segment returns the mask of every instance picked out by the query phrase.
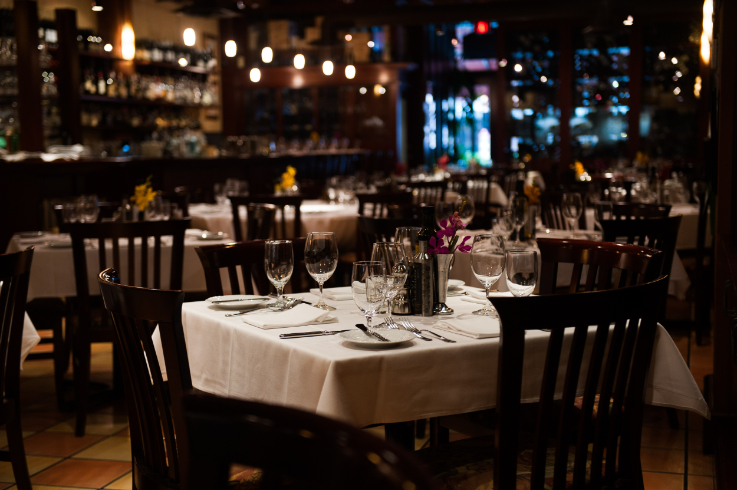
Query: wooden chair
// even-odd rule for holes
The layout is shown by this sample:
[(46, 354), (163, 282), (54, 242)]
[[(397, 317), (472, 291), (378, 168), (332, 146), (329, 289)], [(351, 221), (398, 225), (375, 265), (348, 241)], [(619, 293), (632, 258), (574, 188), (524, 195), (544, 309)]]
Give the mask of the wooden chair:
[[(393, 205), (400, 206), (408, 206), (412, 204), (413, 196), (411, 192), (394, 192), (390, 193), (366, 194), (356, 194), (359, 204), (358, 211), (358, 215), (363, 216), (368, 216), (374, 218), (382, 218), (387, 216), (389, 206)], [(372, 204), (368, 208), (366, 204)]]
[(444, 201), (446, 189), (447, 189), (447, 183), (444, 179), (443, 181), (434, 181), (410, 182), (406, 184), (405, 189), (413, 194), (413, 203), (417, 204), (422, 203), (426, 203), (431, 204)]
[(20, 382), (21, 352), (27, 292), (34, 248), (30, 247), (18, 253), (0, 255), (0, 338), (0, 392), (3, 396), (3, 404), (0, 413), (0, 424), (4, 424), (8, 442), (8, 451), (0, 451), (0, 460), (11, 462), (17, 487), (22, 490), (31, 490), (31, 485), (24, 447), (21, 420)]
[[(653, 305), (666, 300), (667, 282), (663, 277), (653, 282), (611, 290), (559, 295), (532, 296), (524, 298), (489, 298), (499, 313), (501, 327), (497, 373), (495, 437), (468, 439), (429, 448), (416, 453), (439, 479), (451, 477), (454, 485), (462, 486), (464, 480), (472, 480), (477, 488), (488, 482), (498, 489), (518, 489), (518, 482), (540, 490), (545, 486), (557, 489), (601, 488), (615, 483), (630, 488), (643, 488), (640, 454), (645, 389), (657, 325), (657, 312)], [(551, 330), (536, 414), (531, 433), (520, 433), (521, 394), (526, 331), (544, 327)], [(561, 366), (564, 338), (569, 338), (567, 361)], [(562, 400), (556, 402), (556, 382), (563, 380)], [(579, 386), (584, 387), (581, 408), (575, 406)], [(597, 325), (595, 333), (589, 334), (590, 325)], [(570, 436), (575, 427), (577, 436), (573, 441)]]
[(596, 202), (594, 205), (595, 215), (600, 222), (605, 216), (606, 208), (611, 207), (611, 219), (618, 220), (653, 218), (663, 218), (668, 217), (671, 209), (671, 205), (646, 204), (642, 203), (603, 202)]
[[(113, 267), (120, 272), (120, 238), (125, 239), (129, 243), (140, 237), (140, 251), (136, 253), (137, 246), (128, 246), (127, 255), (127, 273), (126, 282), (148, 287), (149, 281), (149, 236), (154, 238), (152, 276), (154, 289), (160, 289), (162, 268), (161, 251), (162, 236), (172, 236), (172, 242), (169, 283), (169, 289), (181, 289), (182, 285), (184, 250), (184, 234), (190, 223), (189, 219), (181, 220), (125, 222), (71, 223), (69, 227), (71, 237), (77, 295), (76, 300), (77, 320), (71, 329), (71, 339), (75, 393), (75, 401), (77, 416), (75, 434), (80, 437), (85, 434), (86, 418), (89, 394), (91, 343), (114, 341), (114, 332), (105, 315), (94, 321), (90, 298), (90, 290), (85, 239), (93, 239), (98, 248), (97, 270), (107, 269), (108, 260), (106, 247), (111, 245), (106, 241), (111, 239)], [(139, 256), (140, 281), (136, 281), (136, 255)], [(117, 360), (117, 354), (114, 350), (114, 360)]]
[[(186, 474), (189, 467), (189, 456), (182, 404), (182, 395), (193, 390), (183, 329), (181, 321), (184, 293), (179, 290), (150, 289), (121, 285), (119, 273), (110, 267), (99, 274), (98, 281), (104, 306), (111, 314), (119, 352), (128, 409), (133, 469), (133, 488), (139, 490), (186, 489)], [(152, 333), (158, 325), (165, 361), (166, 382), (152, 339)]]
[[(276, 210), (276, 206), (271, 204), (262, 204), (250, 203), (248, 197), (236, 196), (231, 196), (230, 199), (232, 209), (233, 221), (233, 226), (235, 233), (235, 239), (238, 241), (261, 239), (265, 239), (269, 238), (275, 222)], [(243, 204), (247, 209), (247, 219), (245, 236), (242, 230), (239, 209)]]
[(373, 218), (358, 216), (358, 227), (360, 238), (358, 245), (358, 260), (370, 260), (374, 242), (393, 241), (397, 227), (408, 226), (419, 226), (420, 221), (408, 222), (407, 220), (383, 218)]
[[(265, 248), (265, 240), (256, 240), (222, 245), (203, 246), (195, 248), (203, 267), (209, 296), (219, 296), (224, 294), (223, 284), (221, 278), (221, 269), (227, 269), (231, 294), (255, 294), (254, 283), (259, 294), (268, 294), (272, 287), (266, 275), (264, 266)], [(287, 286), (291, 288), (291, 292), (303, 292), (309, 289), (306, 285), (303, 271), (305, 270), (304, 261), (305, 238), (296, 238), (292, 240), (295, 264), (293, 274)], [(239, 283), (238, 267), (244, 284), (243, 290)]]
[(291, 408), (207, 395), (185, 395), (184, 408), (189, 438), (191, 468), (189, 478), (190, 488), (226, 489), (230, 464), (242, 464), (262, 470), (257, 487), (263, 489), (296, 488), (311, 490), (371, 490), (375, 489), (398, 490), (406, 489), (427, 490), (438, 488), (425, 469), (410, 455), (401, 448), (345, 423)]
[[(287, 239), (302, 236), (301, 225), (301, 213), (300, 208), (305, 196), (299, 195), (280, 196), (266, 194), (268, 195), (253, 195), (249, 196), (249, 202), (254, 203), (266, 203), (275, 205), (280, 210), (281, 218), (280, 228), (281, 228), (281, 239)], [(292, 206), (295, 210), (293, 226), (293, 230), (288, 232), (286, 221), (285, 206)]]
[[(569, 223), (564, 216), (562, 203), (563, 193), (549, 191), (541, 194), (541, 215), (544, 226), (555, 229), (566, 230), (570, 229)], [(580, 230), (587, 230), (587, 224), (585, 206), (578, 220), (578, 226)], [(582, 203), (584, 197), (582, 195)]]

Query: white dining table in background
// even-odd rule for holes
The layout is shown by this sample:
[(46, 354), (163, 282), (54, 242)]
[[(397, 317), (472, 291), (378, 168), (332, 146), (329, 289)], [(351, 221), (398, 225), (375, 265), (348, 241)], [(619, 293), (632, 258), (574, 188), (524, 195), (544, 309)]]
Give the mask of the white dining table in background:
[[(226, 317), (227, 312), (203, 302), (184, 303), (182, 317), (193, 384), (195, 388), (214, 394), (293, 407), (348, 422), (359, 427), (375, 424), (400, 422), (493, 408), (496, 404), (496, 376), (499, 338), (475, 339), (439, 330), (433, 331), (457, 342), (413, 340), (393, 348), (370, 349), (346, 342), (336, 335), (283, 340), (279, 334), (310, 331), (351, 329), (364, 320), (353, 301), (326, 301), (334, 308), (338, 323), (263, 330), (245, 323), (241, 317)], [(648, 404), (685, 409), (709, 417), (708, 407), (686, 364), (670, 336), (659, 326), (644, 399)], [(530, 330), (526, 336), (522, 397), (525, 402), (535, 401), (538, 397), (549, 333)], [(494, 322), (487, 318), (468, 315), (481, 306), (452, 296), (447, 304), (456, 310), (452, 318), (462, 317), (474, 322)], [(438, 321), (450, 317), (399, 317), (394, 319), (410, 319), (419, 328), (429, 328)], [(305, 293), (297, 296), (314, 302), (315, 296)], [(572, 333), (567, 333), (564, 348), (570, 345)], [(564, 352), (560, 362), (565, 365), (568, 356)], [(588, 340), (593, 338), (594, 326)]]

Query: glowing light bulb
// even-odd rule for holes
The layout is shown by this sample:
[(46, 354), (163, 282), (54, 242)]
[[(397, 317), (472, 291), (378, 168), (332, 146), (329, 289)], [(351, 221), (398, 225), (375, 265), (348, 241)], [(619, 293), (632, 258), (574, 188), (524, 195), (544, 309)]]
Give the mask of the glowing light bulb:
[(707, 33), (704, 31), (701, 37), (701, 43), (700, 54), (703, 61), (707, 65), (710, 61), (710, 44)]
[(355, 77), (356, 73), (356, 69), (354, 65), (347, 65), (345, 69), (345, 75), (347, 79), (352, 79)]
[(548, 79), (547, 78), (546, 76), (542, 76), (541, 75), (540, 80), (542, 83), (546, 83)]
[(674, 58), (671, 58), (671, 63), (675, 65), (676, 63), (677, 65), (678, 61), (676, 57), (672, 57)]
[(109, 43), (107, 44), (105, 44), (103, 49), (107, 52), (111, 52), (113, 50), (113, 46)]
[(273, 52), (271, 48), (269, 47), (264, 47), (262, 50), (261, 57), (262, 55), (262, 60), (264, 63), (268, 63), (272, 62), (273, 58)]
[(681, 93), (681, 89), (678, 87), (676, 87), (673, 92), (675, 95), (679, 95)]
[(329, 76), (333, 74), (334, 67), (332, 62), (330, 61), (325, 61), (322, 66), (323, 73), (327, 76)]
[(633, 16), (629, 15), (623, 22), (624, 25), (629, 26), (633, 25)]
[(130, 24), (126, 23), (123, 28), (121, 34), (121, 39), (122, 55), (123, 59), (128, 60), (133, 60), (135, 57), (135, 35), (133, 30)]
[(615, 88), (618, 88), (619, 86), (618, 80), (617, 82), (616, 80), (612, 82), (612, 86)]
[(514, 68), (515, 72), (521, 72), (523, 68), (522, 68), (521, 64), (515, 64)]
[(367, 88), (365, 87), (360, 87), (359, 92), (361, 94), (366, 94), (367, 92)]
[(499, 67), (500, 67), (504, 68), (507, 64), (507, 60), (505, 59), (503, 59), (498, 62)]
[(224, 48), (225, 53), (226, 57), (235, 57), (237, 53), (237, 46), (235, 41), (231, 40), (230, 40), (225, 43)]
[(250, 75), (250, 80), (255, 83), (259, 82), (261, 77), (261, 73), (259, 69), (257, 68), (253, 68), (250, 72), (249, 77)]
[(665, 60), (666, 58), (666, 54), (662, 51), (661, 51), (658, 56), (658, 59), (661, 60)]
[(367, 45), (368, 45), (369, 48), (373, 48), (375, 44), (374, 41), (368, 41)]
[(188, 61), (185, 58), (181, 57), (183, 58), (179, 58), (178, 63), (181, 67), (185, 67), (188, 65)]
[(345, 40), (349, 42), (352, 40), (352, 35), (350, 34), (346, 34), (345, 36)]
[(707, 38), (710, 43), (712, 41), (713, 29), (713, 0), (705, 0), (703, 7), (703, 18), (702, 25), (703, 31), (707, 34)]
[(194, 29), (190, 28), (188, 28), (184, 30), (183, 35), (183, 40), (185, 45), (188, 46), (193, 46), (195, 45), (196, 37)]
[(296, 54), (294, 58), (293, 63), (295, 67), (296, 68), (302, 70), (305, 66), (305, 59), (304, 55), (300, 54)]
[(92, 2), (92, 8), (91, 6), (92, 11), (98, 12), (103, 10), (103, 6), (96, 3), (98, 2)]

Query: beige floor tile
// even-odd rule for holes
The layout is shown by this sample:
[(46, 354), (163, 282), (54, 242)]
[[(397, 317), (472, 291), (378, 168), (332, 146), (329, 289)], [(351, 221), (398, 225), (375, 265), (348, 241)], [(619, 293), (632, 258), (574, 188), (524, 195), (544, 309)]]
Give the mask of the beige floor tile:
[[(127, 417), (123, 415), (117, 415), (110, 413), (91, 413), (87, 415), (86, 434), (95, 435), (110, 435), (119, 432), (127, 427), (128, 423)], [(72, 418), (47, 429), (52, 432), (74, 432), (76, 419)]]
[[(62, 460), (60, 458), (37, 456), (26, 456), (29, 473), (31, 476), (47, 468)], [(13, 472), (12, 467), (10, 462), (0, 462), (0, 482), (15, 482), (15, 478)]]
[(74, 458), (83, 459), (105, 460), (116, 461), (131, 461), (131, 446), (129, 437), (111, 437), (95, 444), (73, 456)]
[(133, 485), (132, 476), (132, 471), (119, 479), (110, 484), (105, 487), (105, 489), (122, 490), (131, 490)]

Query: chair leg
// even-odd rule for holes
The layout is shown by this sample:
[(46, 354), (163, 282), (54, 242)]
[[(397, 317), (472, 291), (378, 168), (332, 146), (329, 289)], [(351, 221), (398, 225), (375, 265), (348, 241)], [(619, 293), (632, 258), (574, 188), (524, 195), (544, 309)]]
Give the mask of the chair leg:
[(86, 418), (89, 400), (91, 347), (90, 342), (86, 339), (75, 338), (73, 350), (73, 355), (75, 395), (75, 400), (77, 415), (75, 431), (75, 435), (79, 437), (84, 436), (86, 425)]
[(673, 408), (666, 408), (666, 411), (670, 428), (674, 430), (678, 430), (680, 426), (677, 414), (677, 411)]
[(19, 402), (15, 399), (12, 403), (14, 412), (6, 424), (6, 430), (11, 462), (16, 483), (18, 490), (32, 490), (26, 459), (22, 433)]
[(70, 353), (68, 340), (64, 339), (61, 322), (54, 326), (53, 340), (54, 348), (54, 355), (53, 359), (54, 367), (54, 374), (55, 388), (57, 400), (57, 404), (60, 411), (65, 411), (66, 407), (65, 387), (65, 375), (69, 367), (69, 359)]

